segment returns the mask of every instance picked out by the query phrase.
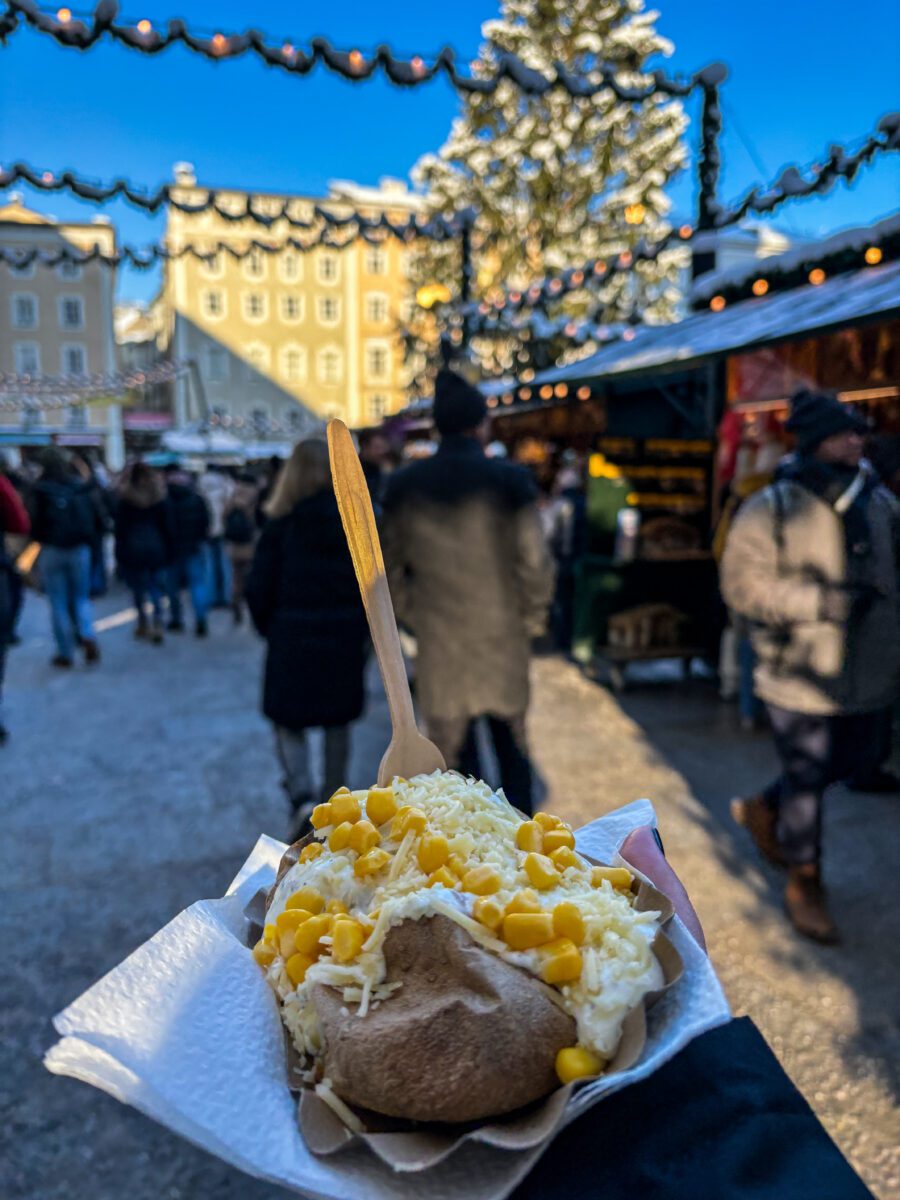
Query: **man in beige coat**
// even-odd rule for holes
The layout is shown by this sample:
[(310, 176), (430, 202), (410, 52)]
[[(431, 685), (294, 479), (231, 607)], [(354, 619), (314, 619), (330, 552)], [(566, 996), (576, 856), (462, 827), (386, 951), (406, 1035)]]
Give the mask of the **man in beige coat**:
[(751, 622), (757, 660), (755, 690), (767, 706), (784, 773), (760, 795), (731, 802), (734, 818), (748, 829), (763, 855), (789, 871), (784, 906), (797, 931), (822, 942), (836, 941), (836, 929), (827, 908), (820, 878), (821, 800), (827, 786), (864, 770), (867, 756), (879, 755), (877, 730), (881, 714), (900, 692), (900, 615), (898, 611), (898, 507), (862, 459), (864, 423), (830, 394), (803, 391), (794, 395), (787, 429), (796, 435), (796, 455), (776, 476), (776, 482), (744, 503), (729, 534), (721, 566), (722, 594), (728, 606)]
[(525, 739), (531, 641), (544, 630), (553, 587), (553, 574), (536, 507), (536, 488), (525, 468), (485, 457), (488, 424), (483, 396), (454, 372), (442, 369), (435, 383), (434, 419), (442, 440), (434, 458), (412, 464), (391, 476), (384, 497), (383, 543), (390, 586), (397, 615), (417, 637), (417, 697), (429, 732), (451, 767), (480, 777), (475, 728), (478, 718), (486, 718), (498, 761), (502, 785), (510, 802), (530, 813), (532, 776)]

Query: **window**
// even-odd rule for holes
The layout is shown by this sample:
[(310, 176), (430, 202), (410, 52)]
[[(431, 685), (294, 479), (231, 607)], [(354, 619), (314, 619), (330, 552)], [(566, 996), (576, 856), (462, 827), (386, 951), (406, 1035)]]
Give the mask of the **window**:
[(387, 296), (381, 293), (368, 293), (365, 300), (365, 317), (368, 322), (382, 324), (388, 319), (388, 303)]
[(267, 314), (267, 297), (261, 293), (244, 293), (243, 300), (243, 309), (245, 319), (249, 321), (260, 321), (264, 320)]
[(317, 304), (318, 318), (320, 323), (326, 325), (334, 325), (338, 323), (340, 314), (340, 304), (338, 299), (334, 297), (329, 296), (327, 297), (319, 297)]
[(365, 268), (368, 273), (374, 275), (385, 275), (387, 272), (387, 256), (384, 250), (379, 247), (371, 247), (367, 249), (365, 259)]
[(299, 322), (302, 318), (303, 314), (303, 299), (301, 295), (293, 293), (288, 293), (281, 296), (281, 317), (283, 321), (293, 323)]
[(34, 261), (27, 264), (16, 265), (10, 264), (10, 271), (14, 278), (19, 279), (33, 278), (35, 273), (35, 266)]
[(365, 374), (367, 379), (376, 382), (388, 380), (390, 372), (390, 353), (387, 344), (371, 341), (366, 344), (365, 357)]
[(327, 283), (332, 283), (337, 282), (339, 275), (339, 267), (337, 255), (329, 253), (318, 255), (317, 264), (317, 276), (320, 282)]
[(412, 320), (416, 310), (416, 302), (414, 296), (410, 296), (403, 299), (400, 304), (400, 316), (403, 323), (408, 325)]
[(370, 396), (368, 404), (369, 414), (369, 419), (374, 423), (380, 422), (386, 416), (388, 404), (388, 399), (385, 394), (377, 393)]
[(261, 279), (265, 277), (266, 273), (266, 253), (254, 247), (243, 261), (244, 274), (247, 279)]
[(279, 261), (280, 274), (282, 279), (287, 282), (295, 282), (302, 278), (302, 261), (298, 254), (289, 251), (282, 254)]
[(19, 329), (35, 329), (38, 325), (38, 301), (36, 296), (28, 293), (14, 293), (11, 298), (12, 314), (12, 327)]
[(327, 348), (320, 351), (317, 358), (317, 375), (320, 383), (333, 385), (340, 382), (343, 374), (343, 356), (341, 350), (334, 348)]
[(206, 350), (207, 380), (212, 383), (218, 383), (226, 381), (229, 376), (229, 358), (228, 351), (222, 346), (208, 346)]
[(414, 256), (411, 251), (402, 251), (400, 255), (400, 271), (403, 278), (408, 279), (411, 273), (413, 264)]
[(207, 278), (221, 278), (224, 274), (224, 257), (222, 253), (217, 253), (210, 258), (200, 260), (200, 271), (203, 276)]
[(37, 344), (30, 342), (16, 342), (14, 346), (14, 360), (16, 375), (35, 375), (40, 374), (40, 352)]
[(85, 347), (79, 344), (64, 344), (61, 348), (61, 373), (65, 375), (81, 376), (87, 374), (87, 357)]
[(60, 326), (64, 329), (82, 329), (84, 325), (84, 307), (82, 298), (78, 296), (62, 296), (59, 300), (59, 308)]
[(87, 427), (87, 410), (85, 405), (71, 405), (66, 410), (66, 424), (69, 429), (82, 430)]
[(82, 273), (82, 268), (80, 264), (70, 259), (63, 259), (59, 264), (57, 269), (59, 278), (70, 281), (75, 281), (80, 280)]
[(260, 373), (264, 373), (270, 366), (270, 353), (268, 347), (260, 343), (254, 343), (247, 346), (244, 354), (248, 377), (253, 378)]
[(281, 366), (283, 378), (287, 381), (295, 383), (304, 380), (307, 374), (307, 363), (306, 352), (303, 347), (291, 346), (283, 350), (281, 356)]
[(213, 290), (205, 290), (201, 295), (202, 309), (203, 315), (210, 319), (221, 319), (225, 314), (225, 300), (224, 295), (221, 291)]

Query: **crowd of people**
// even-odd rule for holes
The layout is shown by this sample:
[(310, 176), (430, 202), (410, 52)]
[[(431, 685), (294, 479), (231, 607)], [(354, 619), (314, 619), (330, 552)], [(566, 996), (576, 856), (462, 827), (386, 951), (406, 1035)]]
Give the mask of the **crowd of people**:
[[(286, 463), (273, 463), (261, 477), (210, 467), (197, 475), (176, 464), (161, 470), (135, 461), (113, 482), (83, 457), (47, 449), (36, 478), (0, 479), (0, 515), (7, 536), (41, 543), (38, 567), (50, 610), (57, 668), (70, 669), (79, 646), (88, 665), (100, 662), (90, 599), (105, 588), (104, 540), (113, 533), (117, 573), (133, 595), (137, 637), (156, 645), (185, 628), (183, 592), (189, 592), (196, 636), (207, 637), (209, 608), (227, 604), (241, 623), (245, 604), (267, 647), (262, 693), (263, 712), (272, 724), (295, 837), (308, 830), (311, 808), (346, 780), (352, 726), (365, 710), (364, 674), (369, 653), (366, 622), (333, 491), (324, 436), (300, 441)], [(770, 726), (783, 771), (763, 792), (732, 801), (732, 814), (767, 859), (786, 869), (785, 908), (797, 931), (825, 943), (838, 937), (821, 881), (821, 808), (825, 789), (838, 779), (881, 791), (898, 787), (885, 766), (900, 683), (900, 622), (897, 581), (900, 522), (896, 498), (863, 456), (863, 423), (848, 407), (826, 393), (796, 394), (786, 428), (795, 440), (792, 453), (747, 475), (746, 486), (734, 486), (715, 540), (723, 594), (739, 644), (742, 714)], [(398, 620), (415, 640), (414, 688), (423, 723), (451, 768), (482, 777), (488, 748), (507, 796), (522, 812), (531, 812), (533, 784), (526, 734), (531, 649), (548, 627), (558, 649), (571, 643), (575, 564), (585, 545), (584, 480), (577, 458), (565, 459), (550, 490), (540, 496), (533, 474), (492, 451), (484, 396), (459, 375), (444, 369), (436, 379), (433, 413), (439, 444), (431, 456), (398, 466), (383, 433), (361, 437), (360, 457), (380, 525), (388, 577)], [(8, 553), (0, 572), (3, 649), (13, 640), (22, 580)], [(314, 764), (310, 730), (324, 730), (324, 762)]]

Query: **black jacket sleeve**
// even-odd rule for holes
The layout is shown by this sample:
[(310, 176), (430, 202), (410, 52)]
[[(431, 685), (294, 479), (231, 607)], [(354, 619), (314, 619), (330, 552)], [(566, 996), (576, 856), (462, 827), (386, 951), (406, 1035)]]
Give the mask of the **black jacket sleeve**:
[(282, 522), (270, 520), (264, 527), (256, 546), (251, 568), (245, 587), (245, 596), (255, 628), (262, 637), (267, 636), (275, 606), (282, 550)]
[(750, 1020), (744, 1017), (700, 1036), (650, 1078), (602, 1101), (560, 1133), (510, 1200), (597, 1200), (601, 1197), (638, 1197), (642, 1200), (686, 1200), (700, 1196), (726, 1200), (872, 1200), (872, 1196), (833, 1143)]

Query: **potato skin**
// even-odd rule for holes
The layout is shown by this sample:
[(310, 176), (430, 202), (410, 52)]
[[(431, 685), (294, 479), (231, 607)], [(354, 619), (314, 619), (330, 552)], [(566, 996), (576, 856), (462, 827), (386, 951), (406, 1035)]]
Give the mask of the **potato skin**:
[[(355, 1006), (345, 1006), (340, 991), (320, 984), (312, 990), (325, 1038), (324, 1072), (337, 1094), (347, 1102), (386, 1115), (409, 1120), (458, 1123), (502, 1115), (537, 1100), (559, 1086), (554, 1067), (557, 1051), (577, 1041), (576, 1023), (553, 1001), (545, 984), (478, 945), (467, 932), (449, 918), (438, 916), (415, 922), (407, 921), (388, 932), (384, 946), (389, 982), (403, 980), (403, 987), (361, 1019), (355, 1015)], [(350, 1016), (341, 1015), (341, 1007), (350, 1007)]]

